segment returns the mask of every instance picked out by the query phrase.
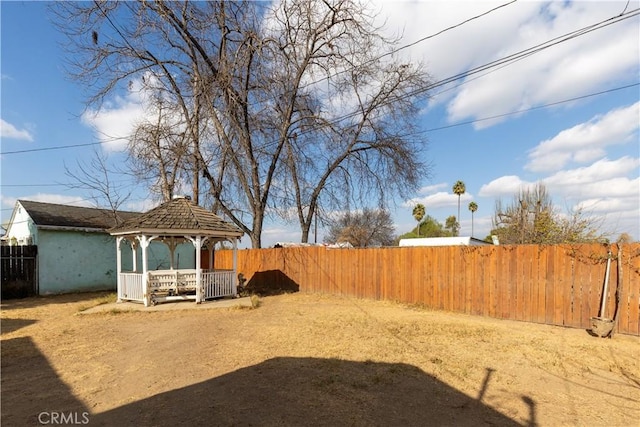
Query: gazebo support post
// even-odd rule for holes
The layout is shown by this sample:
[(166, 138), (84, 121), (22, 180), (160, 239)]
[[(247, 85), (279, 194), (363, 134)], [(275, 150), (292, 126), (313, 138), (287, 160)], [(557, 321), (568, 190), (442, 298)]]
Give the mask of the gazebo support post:
[(177, 244), (174, 237), (170, 237), (170, 238), (167, 243), (166, 239), (164, 243), (168, 246), (170, 254), (170, 269), (173, 270), (175, 269), (175, 250), (177, 246)]
[(138, 245), (136, 240), (135, 239), (131, 240), (130, 240), (132, 252), (132, 270), (133, 272), (137, 272), (137, 249)]
[(237, 238), (233, 237), (233, 271), (232, 288), (232, 292), (234, 296), (237, 296), (237, 279), (238, 281), (237, 274)]
[(122, 264), (122, 260), (121, 245), (123, 238), (121, 235), (116, 238), (117, 254), (117, 260), (116, 258), (117, 264), (117, 302), (122, 302), (120, 297), (122, 293), (121, 291), (122, 285), (121, 280)]
[(201, 255), (202, 241), (201, 236), (196, 236), (195, 239), (194, 244), (196, 252), (195, 254), (196, 260), (196, 303), (201, 303), (203, 299), (202, 273), (201, 267)]
[(209, 263), (208, 261), (209, 269), (210, 271), (214, 271), (214, 251), (215, 241), (211, 241), (208, 245), (209, 248), (208, 253), (208, 257)]
[(146, 235), (143, 235), (139, 238), (142, 255), (142, 277), (143, 299), (145, 307), (150, 306), (150, 297), (148, 287), (148, 282), (147, 249), (149, 242)]

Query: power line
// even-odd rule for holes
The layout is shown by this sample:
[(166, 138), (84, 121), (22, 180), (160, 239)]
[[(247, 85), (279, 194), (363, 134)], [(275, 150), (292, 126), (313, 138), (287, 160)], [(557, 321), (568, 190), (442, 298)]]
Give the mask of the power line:
[(45, 184), (0, 184), (0, 187), (52, 187), (67, 186), (67, 184), (57, 184), (47, 183)]
[(427, 129), (417, 133), (425, 133), (456, 127), (499, 118), (523, 113), (535, 110), (547, 108), (553, 106), (588, 98), (591, 97), (626, 89), (633, 87), (640, 86), (640, 82), (598, 92), (588, 94), (572, 98), (541, 105), (492, 116), (452, 124), (440, 127)]
[[(501, 114), (467, 121), (454, 123), (449, 125), (424, 130), (416, 133), (426, 133), (475, 123), (523, 113), (535, 110), (540, 109), (588, 98), (626, 89), (638, 86), (640, 86), (640, 82), (613, 88), (602, 91), (587, 94), (538, 106), (522, 109)], [(21, 187), (60, 186), (69, 186), (66, 184), (0, 184), (0, 187)], [(67, 145), (63, 146), (50, 147), (43, 149), (35, 149), (30, 151), (52, 150), (72, 148), (78, 145)], [(14, 152), (0, 153), (1, 154), (14, 154), (22, 152), (20, 150)]]
[[(501, 66), (500, 68), (506, 66), (561, 43), (616, 23), (640, 14), (640, 9), (636, 9), (627, 13), (616, 16), (565, 34), (534, 46), (517, 52), (504, 57), (455, 75), (418, 89), (406, 94), (399, 98), (393, 100), (402, 99), (418, 95), (419, 94), (448, 84), (466, 77)], [(361, 111), (354, 111), (354, 112), (346, 114), (330, 121), (329, 124), (336, 124), (344, 120), (360, 115)], [(318, 129), (311, 128), (300, 133), (310, 132)]]
[(81, 147), (99, 145), (106, 143), (110, 141), (102, 141), (100, 142), (89, 143), (81, 144), (76, 144), (47, 147), (28, 149), (3, 152), (0, 152), (0, 155), (5, 155), (26, 153), (35, 152), (63, 149)]
[[(29, 184), (0, 184), (0, 187), (67, 187), (75, 189), (83, 186), (79, 184), (71, 182), (67, 183), (63, 183), (57, 182), (59, 183), (51, 183)], [(114, 180), (110, 182), (113, 184), (119, 184), (132, 182), (132, 180)]]

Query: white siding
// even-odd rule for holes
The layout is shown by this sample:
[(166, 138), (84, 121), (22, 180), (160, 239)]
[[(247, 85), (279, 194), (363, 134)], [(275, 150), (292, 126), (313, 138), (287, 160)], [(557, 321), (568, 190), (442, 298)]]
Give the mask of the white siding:
[(16, 239), (19, 245), (37, 244), (37, 231), (30, 216), (18, 201), (13, 211), (11, 220), (6, 235), (9, 242), (14, 238)]

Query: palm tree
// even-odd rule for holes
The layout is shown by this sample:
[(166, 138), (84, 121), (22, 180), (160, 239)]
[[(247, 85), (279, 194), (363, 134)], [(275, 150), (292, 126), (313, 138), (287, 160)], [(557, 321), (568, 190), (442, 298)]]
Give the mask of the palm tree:
[(466, 187), (463, 181), (458, 180), (454, 185), (453, 188), (453, 193), (457, 195), (458, 197), (458, 221), (460, 221), (460, 196), (466, 192)]
[(469, 203), (468, 208), (472, 215), (472, 226), (471, 237), (473, 237), (474, 231), (474, 214), (477, 210), (478, 209), (478, 205), (474, 202), (473, 201)]
[(417, 204), (414, 208), (412, 212), (412, 214), (414, 218), (418, 222), (417, 233), (419, 237), (420, 235), (420, 221), (424, 218), (426, 211), (425, 206), (422, 204)]

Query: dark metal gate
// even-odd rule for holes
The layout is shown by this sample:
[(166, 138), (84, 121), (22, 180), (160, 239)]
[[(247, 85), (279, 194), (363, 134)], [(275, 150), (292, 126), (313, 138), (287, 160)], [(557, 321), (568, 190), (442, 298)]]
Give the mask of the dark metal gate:
[(37, 253), (37, 246), (33, 245), (27, 246), (1, 246), (1, 295), (2, 299), (17, 298), (22, 298), (38, 294)]

